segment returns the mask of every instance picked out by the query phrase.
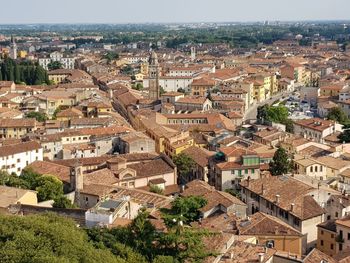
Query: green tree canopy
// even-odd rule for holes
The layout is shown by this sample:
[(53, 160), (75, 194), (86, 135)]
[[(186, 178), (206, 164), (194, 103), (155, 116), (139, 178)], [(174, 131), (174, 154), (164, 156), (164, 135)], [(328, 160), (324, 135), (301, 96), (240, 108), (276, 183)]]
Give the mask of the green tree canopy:
[(1, 76), (2, 80), (9, 81), (13, 81), (17, 83), (24, 83), (28, 85), (40, 84), (50, 84), (48, 79), (47, 72), (40, 66), (30, 61), (16, 61), (12, 59), (7, 57), (2, 61), (0, 63), (0, 68)]
[(273, 106), (267, 107), (267, 118), (268, 120), (273, 122), (282, 123), (287, 119), (288, 119), (288, 110), (285, 106), (281, 105), (277, 106)]
[(199, 209), (203, 207), (207, 204), (207, 200), (200, 196), (191, 196), (187, 197), (176, 198), (171, 204), (171, 208), (167, 209), (165, 208), (161, 210), (162, 212), (165, 223), (169, 226), (173, 226), (175, 221), (176, 222), (182, 221), (185, 224), (189, 224), (199, 219), (200, 215)]
[(344, 125), (349, 124), (349, 119), (348, 117), (342, 109), (338, 107), (337, 107), (330, 109), (328, 113), (327, 118), (328, 120), (332, 120)]
[(63, 68), (63, 66), (61, 62), (59, 61), (55, 61), (51, 62), (47, 65), (49, 70), (52, 70), (59, 69)]
[(183, 180), (188, 181), (188, 178), (192, 171), (195, 166), (195, 162), (194, 161), (191, 157), (184, 153), (181, 153), (173, 156), (173, 161), (174, 163), (177, 167), (178, 174), (180, 175), (180, 179)]
[(53, 200), (62, 196), (63, 194), (63, 185), (61, 181), (55, 177), (53, 176), (48, 175), (44, 175), (37, 178), (37, 186), (35, 189), (37, 192), (38, 200), (41, 201), (49, 200)]
[(111, 252), (105, 249), (96, 249), (88, 242), (87, 237), (84, 231), (76, 227), (75, 222), (52, 214), (46, 215), (34, 215), (22, 217), (16, 216), (8, 216), (0, 215), (0, 254), (1, 262), (32, 263), (56, 262), (59, 263), (77, 263), (81, 262), (90, 263), (100, 262), (109, 263), (127, 263), (120, 258), (113, 256)]
[(108, 65), (111, 61), (119, 59), (119, 54), (115, 52), (110, 51), (105, 54), (103, 56), (104, 59), (108, 59), (107, 60)]
[(28, 113), (27, 113), (25, 117), (28, 118), (34, 118), (39, 122), (44, 122), (48, 119), (46, 114), (45, 113), (37, 112), (30, 112)]
[(5, 185), (12, 187), (16, 187), (21, 188), (33, 190), (37, 191), (38, 200), (41, 201), (53, 200), (57, 200), (62, 197), (64, 193), (63, 190), (63, 184), (60, 180), (53, 176), (49, 175), (40, 175), (36, 173), (31, 169), (24, 169), (20, 177), (15, 174), (8, 175), (10, 174), (3, 172), (0, 173), (0, 182)]
[(53, 207), (56, 208), (75, 208), (77, 207), (73, 204), (72, 203), (68, 198), (62, 195), (59, 196), (55, 198), (54, 199)]
[[(181, 226), (177, 224), (170, 225), (166, 232), (157, 232), (149, 219), (149, 215), (144, 209), (133, 221), (128, 227), (119, 227), (110, 229), (104, 228), (94, 228), (86, 230), (90, 240), (96, 247), (102, 249), (107, 248), (111, 250), (114, 255), (129, 262), (142, 263), (146, 262), (159, 263), (173, 263), (196, 262), (202, 262), (204, 258), (214, 254), (206, 248), (203, 243), (203, 237), (210, 235), (211, 233), (187, 226)], [(196, 214), (199, 212), (193, 210), (190, 214)], [(174, 202), (172, 206), (178, 206)]]
[(289, 157), (285, 149), (281, 147), (279, 147), (275, 153), (272, 161), (270, 164), (270, 170), (271, 174), (275, 176), (278, 175), (282, 175), (291, 172), (292, 168), (292, 163), (289, 159)]

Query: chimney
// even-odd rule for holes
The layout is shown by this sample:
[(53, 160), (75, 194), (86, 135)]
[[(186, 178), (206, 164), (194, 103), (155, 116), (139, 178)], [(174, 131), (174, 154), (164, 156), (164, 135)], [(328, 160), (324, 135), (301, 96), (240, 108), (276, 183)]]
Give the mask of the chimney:
[(260, 253), (258, 254), (259, 262), (260, 263), (262, 263), (264, 260), (264, 253)]
[(183, 185), (180, 185), (180, 193), (183, 193), (185, 189), (185, 185), (181, 184)]
[(265, 193), (264, 185), (262, 183), (261, 188), (261, 194), (264, 195)]
[(124, 158), (120, 157), (116, 157), (107, 161), (107, 165), (110, 170), (118, 171), (119, 170), (124, 169), (126, 168), (126, 164), (127, 160)]
[(293, 212), (294, 210), (294, 208), (295, 204), (293, 203), (291, 203), (291, 206), (290, 211)]
[(233, 259), (234, 257), (234, 253), (232, 251), (230, 254), (230, 259)]
[(279, 203), (280, 195), (278, 194), (276, 194), (275, 198), (275, 202), (278, 204)]
[(247, 181), (247, 185), (249, 188), (250, 184), (250, 176), (248, 176)]

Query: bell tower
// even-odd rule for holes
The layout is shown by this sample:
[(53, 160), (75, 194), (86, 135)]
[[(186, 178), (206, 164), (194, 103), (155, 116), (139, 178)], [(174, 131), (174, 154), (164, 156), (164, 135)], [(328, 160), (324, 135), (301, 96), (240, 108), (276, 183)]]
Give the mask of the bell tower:
[(149, 99), (156, 100), (158, 100), (160, 96), (159, 91), (159, 66), (157, 54), (153, 51), (152, 50), (149, 60)]

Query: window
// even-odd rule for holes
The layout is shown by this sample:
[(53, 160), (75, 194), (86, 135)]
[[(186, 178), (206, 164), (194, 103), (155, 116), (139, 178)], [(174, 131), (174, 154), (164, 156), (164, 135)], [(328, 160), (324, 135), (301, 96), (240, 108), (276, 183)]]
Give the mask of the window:
[(85, 197), (85, 201), (88, 201), (88, 197)]
[(321, 247), (322, 246), (324, 245), (324, 241), (322, 239), (320, 242)]
[(343, 247), (343, 244), (341, 243), (339, 243), (339, 251), (342, 251)]
[(293, 222), (295, 223), (293, 224), (299, 227), (300, 225), (300, 220), (298, 218), (294, 218)]
[(338, 212), (335, 212), (335, 216), (337, 219), (338, 215)]
[(350, 233), (348, 233), (348, 240), (350, 240)]
[(248, 169), (245, 169), (245, 174), (248, 174)]
[(17, 159), (17, 163), (21, 162), (20, 161), (20, 159)]
[(334, 244), (330, 244), (330, 249), (333, 250), (334, 248)]
[(254, 174), (255, 173), (255, 169), (251, 169), (251, 173)]
[(322, 231), (321, 229), (321, 235), (325, 234), (324, 233), (323, 229)]
[(312, 174), (313, 170), (313, 166), (310, 167), (310, 171)]

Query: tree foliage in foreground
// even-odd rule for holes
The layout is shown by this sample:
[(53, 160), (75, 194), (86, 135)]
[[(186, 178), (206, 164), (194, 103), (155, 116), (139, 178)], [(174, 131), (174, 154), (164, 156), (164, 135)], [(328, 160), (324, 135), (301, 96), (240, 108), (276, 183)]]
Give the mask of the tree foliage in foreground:
[[(206, 248), (203, 242), (204, 237), (211, 235), (208, 231), (192, 228), (186, 224), (189, 220), (184, 222), (183, 226), (179, 224), (181, 218), (179, 217), (176, 224), (169, 225), (166, 232), (157, 232), (155, 228), (151, 223), (149, 219), (149, 214), (142, 210), (129, 226), (109, 229), (105, 228), (98, 228), (86, 229), (90, 240), (97, 248), (107, 248), (111, 250), (114, 255), (129, 262), (142, 263), (146, 262), (159, 263), (201, 262), (207, 257), (214, 254)], [(173, 202), (171, 210), (176, 212), (180, 207), (183, 213), (183, 218), (196, 217), (199, 211), (198, 210), (203, 204), (202, 200), (194, 201), (193, 197), (189, 198), (183, 198), (188, 201), (183, 201)]]
[(77, 227), (73, 221), (52, 214), (48, 214), (44, 216), (35, 215), (22, 217), (16, 216), (8, 216), (0, 215), (0, 262), (33, 263), (55, 262), (60, 263), (77, 263), (81, 262), (90, 263), (102, 262), (107, 263), (125, 263), (128, 262), (112, 255), (112, 253), (106, 249), (101, 249), (95, 248), (89, 243), (85, 232)]

